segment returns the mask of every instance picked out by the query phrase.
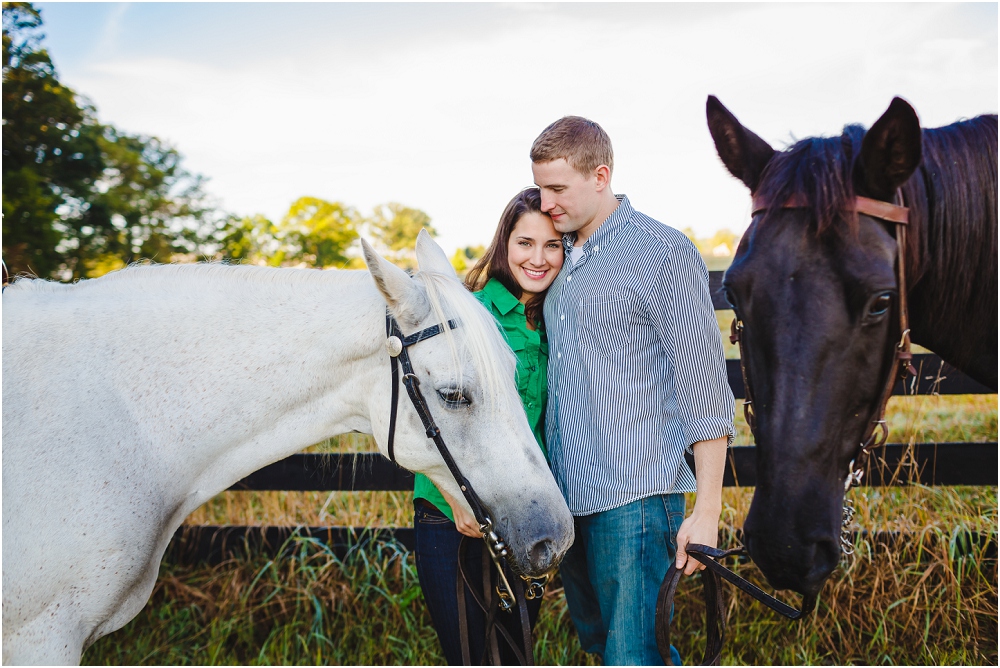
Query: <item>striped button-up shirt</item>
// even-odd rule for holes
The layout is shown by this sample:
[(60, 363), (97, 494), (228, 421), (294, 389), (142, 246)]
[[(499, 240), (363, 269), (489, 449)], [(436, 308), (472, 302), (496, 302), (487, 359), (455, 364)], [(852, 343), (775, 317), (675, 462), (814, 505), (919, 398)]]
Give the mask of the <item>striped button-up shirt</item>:
[(566, 262), (546, 296), (544, 313), (550, 348), (548, 371), (549, 400), (546, 418), (546, 438), (553, 473), (574, 515), (586, 515), (612, 509), (655, 494), (696, 491), (695, 479), (683, 456), (693, 443), (733, 435), (734, 397), (728, 384), (721, 338), (709, 292), (707, 268), (692, 242), (683, 234), (634, 210), (626, 197), (619, 195), (620, 205), (582, 246), (583, 256), (574, 267), (570, 257), (573, 235), (565, 235)]

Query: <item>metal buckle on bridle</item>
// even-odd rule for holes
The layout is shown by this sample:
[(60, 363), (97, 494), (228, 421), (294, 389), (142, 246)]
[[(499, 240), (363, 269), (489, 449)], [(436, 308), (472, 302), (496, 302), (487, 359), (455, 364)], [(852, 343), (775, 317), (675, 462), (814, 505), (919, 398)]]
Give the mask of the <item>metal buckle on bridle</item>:
[(500, 599), (499, 607), (506, 612), (511, 612), (516, 604), (516, 598), (505, 574), (500, 560), (509, 554), (507, 547), (494, 530), (492, 521), (489, 516), (485, 516), (483, 523), (479, 524), (483, 540), (489, 552), (491, 558), (499, 574), (496, 590)]

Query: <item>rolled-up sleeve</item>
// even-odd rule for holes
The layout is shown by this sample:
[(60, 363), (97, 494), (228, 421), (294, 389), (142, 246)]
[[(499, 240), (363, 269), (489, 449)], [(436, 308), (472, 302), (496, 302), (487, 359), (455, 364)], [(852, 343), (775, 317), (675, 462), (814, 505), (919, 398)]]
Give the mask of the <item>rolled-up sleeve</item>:
[(651, 291), (647, 306), (649, 316), (666, 352), (667, 359), (672, 368), (677, 403), (688, 453), (695, 442), (728, 436), (727, 445), (733, 445), (734, 396), (728, 383), (721, 337), (709, 291), (707, 268), (693, 244), (672, 246), (661, 267), (655, 289)]

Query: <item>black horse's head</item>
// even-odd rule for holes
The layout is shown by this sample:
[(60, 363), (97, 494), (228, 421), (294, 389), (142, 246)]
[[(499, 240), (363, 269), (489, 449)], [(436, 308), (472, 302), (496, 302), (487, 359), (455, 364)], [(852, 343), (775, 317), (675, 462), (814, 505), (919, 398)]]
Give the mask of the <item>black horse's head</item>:
[(708, 124), (720, 156), (730, 172), (744, 182), (758, 200), (782, 204), (793, 197), (805, 206), (794, 208), (772, 207), (755, 215), (723, 280), (726, 294), (743, 326), (744, 361), (753, 392), (757, 448), (757, 486), (744, 528), (748, 551), (773, 586), (814, 595), (838, 563), (844, 483), (851, 461), (879, 405), (899, 336), (895, 230), (884, 222), (853, 212), (854, 197), (861, 196), (891, 202), (897, 188), (909, 178), (921, 160), (921, 130), (914, 110), (898, 97), (867, 133), (860, 126), (848, 126), (841, 137), (806, 139), (779, 153), (745, 127), (713, 96), (707, 103)]

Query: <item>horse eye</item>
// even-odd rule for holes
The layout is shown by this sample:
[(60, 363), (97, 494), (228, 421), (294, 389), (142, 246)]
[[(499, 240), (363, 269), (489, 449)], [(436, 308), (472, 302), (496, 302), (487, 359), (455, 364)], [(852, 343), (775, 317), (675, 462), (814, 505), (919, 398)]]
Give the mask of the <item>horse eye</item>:
[(448, 388), (450, 389), (437, 390), (438, 395), (448, 408), (460, 408), (471, 404), (471, 401), (465, 397), (461, 390)]
[(889, 309), (891, 305), (891, 293), (884, 293), (877, 296), (872, 302), (869, 308), (868, 313), (869, 316), (880, 316), (885, 314)]

